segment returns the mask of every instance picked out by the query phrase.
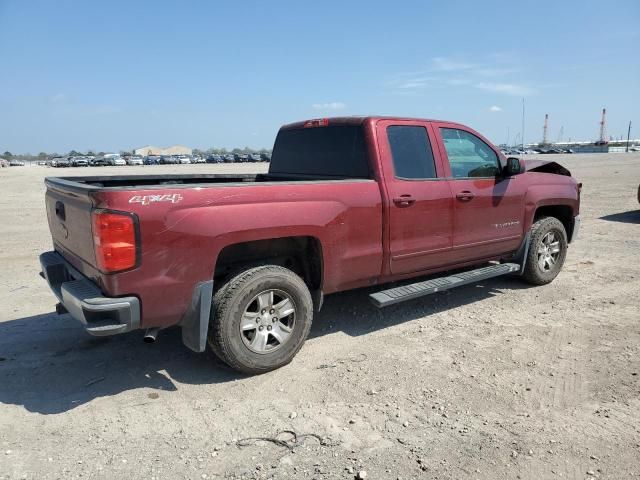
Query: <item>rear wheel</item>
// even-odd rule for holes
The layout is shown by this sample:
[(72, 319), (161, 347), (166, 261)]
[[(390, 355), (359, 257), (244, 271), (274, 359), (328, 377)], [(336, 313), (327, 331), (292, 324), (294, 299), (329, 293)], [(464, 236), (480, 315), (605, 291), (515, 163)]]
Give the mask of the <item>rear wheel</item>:
[(293, 272), (280, 266), (269, 265), (249, 269), (233, 277), (218, 290), (214, 297), (209, 332), (208, 343), (217, 356), (234, 369), (247, 373), (263, 373), (280, 367), (289, 363), (302, 346), (309, 332), (312, 323), (313, 307), (310, 292), (301, 278)]
[(563, 224), (556, 218), (552, 217), (544, 217), (537, 220), (533, 225), (531, 231), (531, 240), (523, 276), (526, 281), (535, 285), (542, 285), (547, 284), (554, 280), (560, 271), (565, 261), (568, 243), (566, 231)]

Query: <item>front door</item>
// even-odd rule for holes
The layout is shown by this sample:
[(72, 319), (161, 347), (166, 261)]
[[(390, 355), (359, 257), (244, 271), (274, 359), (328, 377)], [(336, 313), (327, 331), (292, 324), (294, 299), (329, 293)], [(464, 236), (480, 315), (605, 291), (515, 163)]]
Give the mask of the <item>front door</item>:
[(444, 158), (448, 160), (450, 182), (454, 205), (453, 251), (457, 262), (501, 255), (517, 249), (523, 237), (524, 203), (524, 185), (521, 176), (502, 177), (502, 164), (499, 154), (487, 142), (474, 132), (458, 125), (441, 123), (433, 125), (438, 134), (437, 140)]
[(450, 189), (438, 157), (432, 148), (433, 143), (433, 131), (426, 122), (414, 121), (392, 121), (382, 120), (377, 125), (380, 153), (382, 157), (387, 195), (389, 202), (386, 206), (388, 214), (389, 273), (395, 275), (421, 271), (439, 267), (446, 264), (452, 247), (453, 203)]

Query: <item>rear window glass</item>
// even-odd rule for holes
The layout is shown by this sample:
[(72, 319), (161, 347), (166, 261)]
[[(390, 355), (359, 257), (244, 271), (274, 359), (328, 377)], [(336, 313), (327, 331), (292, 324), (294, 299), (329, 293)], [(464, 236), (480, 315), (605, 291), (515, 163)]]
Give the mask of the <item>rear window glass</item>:
[(369, 165), (362, 128), (358, 126), (329, 126), (281, 130), (276, 139), (271, 159), (269, 172), (275, 174), (285, 174), (319, 176), (328, 176), (358, 178), (370, 178)]

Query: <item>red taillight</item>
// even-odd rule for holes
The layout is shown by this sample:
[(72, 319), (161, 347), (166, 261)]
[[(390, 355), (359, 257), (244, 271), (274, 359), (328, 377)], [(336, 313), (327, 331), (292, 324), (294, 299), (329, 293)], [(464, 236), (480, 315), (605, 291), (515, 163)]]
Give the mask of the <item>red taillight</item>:
[(326, 119), (317, 119), (306, 121), (303, 126), (304, 128), (319, 127), (325, 127), (329, 125), (329, 119), (325, 118)]
[(136, 264), (137, 255), (136, 250), (136, 235), (134, 219), (131, 215), (96, 211), (93, 215), (93, 235), (97, 266), (99, 270), (105, 273), (110, 273), (133, 268)]

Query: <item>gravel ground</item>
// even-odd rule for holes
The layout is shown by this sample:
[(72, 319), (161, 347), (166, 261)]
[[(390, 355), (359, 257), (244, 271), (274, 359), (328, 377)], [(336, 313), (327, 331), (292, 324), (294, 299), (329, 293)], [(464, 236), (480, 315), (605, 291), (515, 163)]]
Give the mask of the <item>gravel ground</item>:
[[(230, 478), (537, 479), (640, 478), (640, 260), (640, 213), (636, 193), (640, 177), (640, 154), (594, 154), (551, 157), (568, 167), (584, 185), (580, 239), (570, 247), (564, 270), (551, 285), (532, 288), (513, 278), (501, 278), (377, 311), (367, 300), (368, 289), (329, 296), (304, 347), (290, 366), (258, 377), (238, 376), (209, 354), (194, 354), (182, 346), (178, 329), (162, 332), (155, 345), (142, 344), (140, 332), (105, 339), (91, 338), (69, 317), (52, 314), (55, 301), (39, 274), (37, 255), (51, 246), (43, 205), (44, 175), (85, 175), (95, 170), (18, 167), (0, 170), (1, 269), (0, 282), (0, 479), (113, 478), (179, 479)], [(264, 165), (196, 165), (163, 167), (108, 167), (100, 173), (179, 171), (248, 171)]]

